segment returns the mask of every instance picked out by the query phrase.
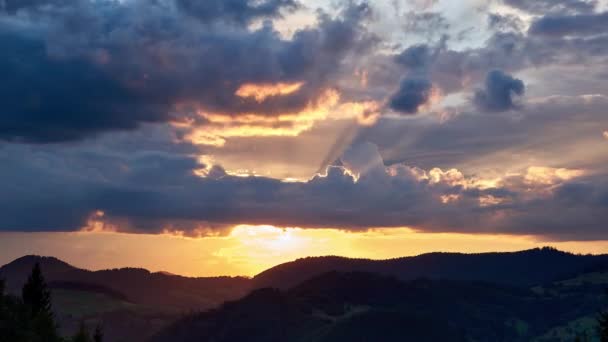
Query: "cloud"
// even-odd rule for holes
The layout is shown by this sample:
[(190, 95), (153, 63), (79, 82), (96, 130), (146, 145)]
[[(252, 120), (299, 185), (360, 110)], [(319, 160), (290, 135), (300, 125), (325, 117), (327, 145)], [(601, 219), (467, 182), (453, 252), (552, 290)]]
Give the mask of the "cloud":
[(499, 70), (495, 70), (488, 73), (485, 83), (485, 87), (475, 92), (473, 101), (478, 108), (483, 111), (494, 112), (502, 112), (519, 108), (513, 101), (513, 96), (516, 95), (522, 96), (526, 90), (523, 81), (512, 77)]
[(490, 13), (488, 16), (488, 24), (489, 28), (501, 31), (513, 31), (517, 32), (521, 31), (524, 26), (523, 20), (519, 17), (515, 15), (494, 13)]
[(426, 79), (410, 78), (404, 78), (402, 81), (398, 90), (390, 99), (390, 108), (396, 111), (407, 114), (414, 114), (418, 112), (419, 108), (428, 103), (432, 97), (433, 87), (431, 83)]
[(444, 120), (438, 118), (431, 120), (426, 116), (402, 118), (384, 117), (374, 126), (361, 131), (356, 141), (368, 141), (377, 145), (388, 164), (403, 163), (427, 169), (435, 167), (448, 168), (456, 167), (466, 173), (474, 173), (515, 172), (528, 167), (531, 161), (572, 169), (584, 168), (593, 170), (593, 173), (603, 173), (608, 159), (603, 151), (605, 142), (598, 138), (598, 127), (608, 127), (608, 118), (605, 114), (605, 109), (608, 104), (608, 97), (602, 95), (550, 96), (527, 101), (525, 106), (518, 111), (518, 115), (487, 115), (483, 112), (474, 112), (464, 111)]
[(593, 0), (589, 1), (583, 0), (538, 0), (534, 1), (520, 0), (503, 0), (504, 3), (509, 6), (532, 13), (539, 14), (544, 14), (548, 12), (592, 12), (597, 5), (597, 1)]
[[(436, 168), (427, 171), (402, 164), (385, 166), (375, 146), (369, 143), (352, 147), (343, 157), (343, 167), (328, 167), (326, 175), (319, 175), (305, 182), (287, 182), (261, 177), (240, 177), (228, 175), (216, 166), (203, 178), (192, 171), (201, 166), (194, 158), (158, 153), (119, 157), (105, 154), (86, 160), (79, 154), (69, 157), (65, 153), (47, 152), (34, 159), (17, 161), (26, 146), (13, 145), (4, 155), (2, 162), (11, 162), (0, 173), (5, 182), (0, 186), (3, 193), (0, 209), (3, 230), (30, 231), (76, 230), (90, 226), (93, 214), (96, 226), (105, 226), (120, 231), (158, 233), (166, 231), (180, 231), (192, 236), (203, 232), (223, 231), (239, 224), (269, 224), (277, 226), (312, 228), (324, 227), (357, 230), (379, 227), (410, 227), (427, 232), (493, 232), (511, 234), (532, 234), (570, 237), (569, 227), (557, 218), (571, 224), (578, 220), (585, 223), (578, 232), (578, 240), (600, 235), (606, 212), (608, 188), (576, 170), (539, 167), (520, 175), (507, 175), (492, 181), (465, 175), (456, 169), (444, 170)], [(71, 158), (79, 158), (81, 167), (73, 170)], [(566, 210), (568, 215), (556, 214)]]
[(594, 35), (603, 32), (608, 24), (608, 12), (602, 12), (604, 13), (590, 14), (566, 15), (546, 15), (535, 21), (531, 25), (528, 32), (533, 35), (557, 36), (576, 35)]
[(282, 10), (292, 11), (296, 9), (300, 6), (295, 0), (267, 0), (263, 1), (241, 0), (232, 0), (228, 1), (222, 0), (200, 1), (190, 0), (176, 0), (177, 6), (187, 14), (195, 17), (204, 22), (209, 22), (219, 19), (228, 20), (244, 24), (248, 23), (255, 19), (262, 18), (269, 18), (279, 16)]
[(450, 28), (449, 23), (441, 13), (424, 11), (411, 11), (406, 14), (405, 23), (402, 28), (409, 34), (416, 34), (425, 36), (427, 40), (431, 40), (440, 36)]
[(432, 48), (425, 44), (420, 44), (411, 46), (405, 49), (395, 57), (395, 61), (400, 64), (413, 71), (423, 71), (427, 69), (432, 62), (433, 57), (433, 53)]
[[(362, 24), (370, 15), (370, 8), (364, 4), (349, 4), (333, 17), (319, 10), (316, 25), (296, 31), (290, 39), (283, 38), (268, 20), (259, 28), (249, 28), (233, 21), (248, 21), (260, 16), (277, 15), (282, 8), (292, 8), (295, 3), (287, 0), (249, 1), (215, 1), (197, 5), (188, 1), (167, 1), (150, 3), (141, 1), (56, 1), (8, 2), (0, 16), (0, 41), (7, 51), (0, 58), (0, 65), (4, 78), (0, 91), (4, 114), (0, 118), (0, 140), (40, 143), (73, 141), (115, 130), (132, 130), (144, 123), (192, 120), (205, 123), (196, 113), (202, 111), (233, 117), (255, 113), (268, 117), (300, 111), (322, 98), (328, 89), (335, 86), (343, 62), (354, 50), (363, 51), (375, 43)], [(243, 85), (282, 84), (302, 83), (296, 91), (260, 99), (236, 95)], [(217, 18), (217, 23), (188, 19), (190, 14), (201, 16)]]
[[(411, 13), (410, 31), (402, 41), (391, 32), (382, 36), (369, 4), (348, 2), (349, 6), (317, 12), (316, 20), (287, 35), (276, 19), (304, 9), (289, 0), (210, 2), (177, 1), (4, 0), (0, 16), (0, 69), (5, 81), (0, 84), (0, 164), (0, 229), (26, 231), (82, 229), (92, 220), (119, 231), (151, 232), (182, 231), (193, 236), (205, 231), (224, 232), (237, 224), (267, 224), (308, 228), (329, 227), (351, 230), (408, 226), (427, 232), (479, 232), (550, 236), (559, 239), (605, 239), (601, 222), (606, 222), (605, 140), (598, 138), (598, 127), (607, 128), (604, 67), (608, 53), (608, 33), (590, 28), (604, 22), (592, 3), (573, 0), (524, 2), (505, 1), (517, 10), (489, 17), (490, 29), (462, 37), (450, 37), (447, 28), (460, 28), (438, 2), (431, 12)], [(440, 93), (445, 106), (425, 115), (398, 116), (394, 113), (413, 114), (427, 108)], [(483, 115), (517, 109), (517, 115)], [(526, 106), (518, 106), (516, 97), (526, 93)], [(464, 102), (471, 91), (477, 110)], [(511, 74), (531, 81), (530, 89)], [(531, 19), (533, 28), (525, 32), (522, 28)], [(12, 144), (3, 141), (36, 143)]]

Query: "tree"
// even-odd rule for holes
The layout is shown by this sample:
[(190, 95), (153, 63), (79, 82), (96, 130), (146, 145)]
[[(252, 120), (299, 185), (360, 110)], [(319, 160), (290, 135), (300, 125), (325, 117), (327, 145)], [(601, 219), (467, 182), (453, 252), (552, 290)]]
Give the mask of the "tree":
[(575, 338), (574, 342), (589, 342), (589, 338), (586, 332), (582, 332), (584, 333), (578, 333)]
[(32, 334), (31, 341), (43, 341), (48, 342), (60, 340), (54, 320), (51, 304), (51, 294), (42, 273), (39, 263), (36, 263), (27, 281), (22, 289), (22, 302), (26, 312), (27, 320), (24, 324)]
[(608, 342), (608, 312), (604, 311), (600, 312), (597, 319), (598, 323), (598, 329), (600, 340), (602, 342)]
[(76, 333), (72, 338), (72, 342), (91, 342), (91, 339), (87, 329), (84, 323), (85, 322), (81, 322), (79, 328), (79, 329)]
[(100, 324), (98, 324), (95, 329), (95, 331), (93, 337), (93, 341), (96, 342), (103, 342), (103, 330)]
[(39, 263), (36, 263), (26, 283), (22, 289), (22, 298), (24, 303), (30, 310), (30, 312), (33, 317), (40, 314), (44, 314), (52, 316), (51, 303), (51, 295), (41, 271)]

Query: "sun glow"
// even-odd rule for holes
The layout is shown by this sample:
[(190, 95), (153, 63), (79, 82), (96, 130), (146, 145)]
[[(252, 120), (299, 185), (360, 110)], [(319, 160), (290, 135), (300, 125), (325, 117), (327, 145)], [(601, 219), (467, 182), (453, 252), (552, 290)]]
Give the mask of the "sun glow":
[(608, 241), (570, 242), (547, 242), (526, 236), (494, 235), (490, 234), (420, 233), (407, 228), (375, 229), (356, 232), (334, 229), (315, 229), (283, 228), (267, 225), (239, 225), (226, 235), (210, 235), (195, 238), (167, 232), (163, 234), (134, 234), (95, 230), (69, 233), (0, 233), (0, 249), (4, 250), (2, 262), (8, 262), (25, 254), (52, 255), (83, 268), (98, 269), (121, 267), (143, 267), (153, 271), (165, 271), (186, 276), (253, 275), (278, 264), (309, 256), (336, 255), (357, 258), (383, 259), (415, 255), (436, 251), (473, 253), (495, 251), (514, 251), (549, 245), (568, 251), (584, 253), (608, 253)]

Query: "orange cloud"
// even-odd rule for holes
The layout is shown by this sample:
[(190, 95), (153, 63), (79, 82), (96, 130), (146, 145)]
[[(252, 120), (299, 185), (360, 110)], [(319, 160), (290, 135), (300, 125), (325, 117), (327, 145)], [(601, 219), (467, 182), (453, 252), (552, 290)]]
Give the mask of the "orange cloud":
[[(220, 147), (226, 143), (226, 139), (234, 137), (248, 137), (297, 136), (313, 127), (317, 122), (325, 120), (354, 119), (362, 125), (374, 124), (379, 116), (380, 105), (374, 101), (350, 102), (340, 103), (340, 93), (334, 89), (327, 89), (318, 100), (310, 103), (304, 110), (297, 112), (289, 112), (273, 116), (264, 115), (264, 113), (252, 113), (235, 116), (221, 113), (215, 113), (199, 110), (198, 115), (205, 119), (205, 124), (196, 127), (193, 121), (176, 123), (176, 127), (190, 129), (184, 139), (196, 144)], [(252, 86), (241, 94), (255, 94), (251, 96), (259, 96), (280, 91), (274, 88), (256, 88)], [(285, 89), (281, 88), (281, 94), (285, 94)], [(255, 88), (257, 92), (253, 92)]]
[(291, 94), (296, 92), (301, 89), (304, 83), (302, 82), (298, 82), (294, 83), (287, 83), (265, 84), (243, 84), (235, 93), (237, 96), (246, 98), (251, 97), (255, 98), (255, 100), (259, 102), (263, 102), (266, 98), (276, 96), (283, 96)]

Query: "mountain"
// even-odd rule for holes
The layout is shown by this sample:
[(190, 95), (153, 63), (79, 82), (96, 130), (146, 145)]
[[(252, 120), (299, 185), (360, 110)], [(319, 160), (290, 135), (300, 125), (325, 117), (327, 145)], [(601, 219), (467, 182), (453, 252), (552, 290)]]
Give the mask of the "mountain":
[(300, 259), (273, 267), (253, 277), (253, 288), (270, 287), (284, 289), (290, 288), (312, 277), (331, 271), (351, 272), (353, 271), (374, 273), (393, 276), (401, 280), (412, 280), (420, 278), (460, 280), (465, 281), (484, 281), (499, 284), (527, 287), (548, 282), (584, 271), (591, 268), (608, 265), (608, 255), (577, 255), (547, 247), (518, 252), (469, 254), (453, 253), (433, 253), (416, 256), (385, 260), (353, 259), (332, 256), (326, 257), (312, 257)]
[(44, 275), (48, 278), (58, 274), (63, 274), (72, 271), (79, 270), (65, 262), (53, 257), (46, 257), (29, 255), (16, 259), (10, 263), (0, 267), (0, 278), (7, 280), (7, 288), (9, 292), (20, 293), (21, 288), (31, 272), (33, 267), (36, 262), (40, 263), (42, 269), (44, 269)]
[(141, 341), (187, 312), (213, 308), (228, 300), (240, 298), (250, 291), (250, 279), (242, 277), (226, 277), (192, 278), (162, 273), (152, 273), (145, 269), (131, 268), (91, 271), (77, 268), (53, 257), (26, 256), (0, 267), (0, 278), (6, 280), (8, 292), (19, 296), (22, 288), (35, 263), (39, 263), (46, 280), (52, 290), (53, 304), (63, 334), (72, 334), (82, 320), (94, 322), (102, 321), (108, 339), (114, 341)]
[(333, 272), (319, 275), (287, 290), (271, 289), (259, 289), (240, 300), (227, 303), (217, 309), (188, 316), (171, 325), (152, 338), (153, 342), (185, 342), (204, 341), (227, 342), (245, 341), (258, 342), (300, 341), (315, 342), (368, 341), (386, 342), (405, 341), (571, 341), (584, 332), (590, 336), (595, 332), (593, 315), (604, 305), (603, 289), (608, 283), (608, 272), (593, 279), (604, 279), (592, 285), (586, 280), (588, 275), (550, 284), (545, 287), (525, 288), (493, 284), (485, 282), (423, 279), (405, 282), (394, 277), (362, 272)]
[(73, 286), (78, 283), (85, 287), (96, 287), (124, 295), (124, 300), (138, 304), (163, 307), (167, 310), (180, 311), (196, 310), (216, 306), (227, 300), (239, 298), (248, 292), (250, 287), (250, 279), (242, 277), (219, 277), (193, 278), (167, 274), (162, 272), (152, 273), (148, 270), (137, 268), (127, 268), (93, 271), (76, 268), (54, 257), (26, 256), (0, 267), (0, 278), (6, 279), (8, 291), (18, 294), (33, 266), (36, 262), (40, 263), (45, 278), (50, 284), (59, 286), (69, 284)]
[[(252, 279), (236, 277), (191, 278), (134, 268), (91, 271), (78, 268), (53, 257), (26, 256), (0, 267), (0, 278), (6, 279), (9, 291), (17, 295), (35, 263), (39, 263), (52, 290), (53, 306), (63, 334), (72, 334), (82, 320), (93, 326), (102, 320), (109, 341), (143, 341), (152, 336), (158, 341), (244, 341), (402, 341), (404, 336), (420, 341), (430, 340), (457, 341), (461, 339), (527, 341), (533, 337), (540, 341), (574, 340), (574, 332), (592, 330), (596, 314), (605, 301), (604, 288), (608, 287), (608, 256), (576, 255), (548, 248), (509, 253), (461, 254), (455, 253), (434, 253), (388, 260), (351, 259), (339, 257), (318, 257), (301, 259), (274, 267), (259, 274)], [(381, 340), (374, 331), (385, 331)], [(187, 312), (201, 312), (181, 319)]]
[[(426, 317), (412, 316), (405, 312), (397, 312), (388, 308), (384, 311), (369, 304), (381, 302), (396, 294), (403, 284), (371, 274), (344, 274), (332, 273), (315, 279), (290, 291), (284, 291), (269, 288), (256, 290), (241, 300), (227, 303), (217, 309), (189, 316), (175, 323), (150, 340), (156, 342), (172, 341), (179, 342), (209, 341), (228, 342), (246, 341), (253, 342), (311, 341), (404, 341), (403, 336), (410, 336), (417, 341), (462, 341), (463, 336), (447, 322)], [(358, 299), (354, 301), (345, 301), (343, 297), (334, 297), (331, 289), (335, 287), (348, 291)], [(429, 324), (440, 328), (428, 333)]]

